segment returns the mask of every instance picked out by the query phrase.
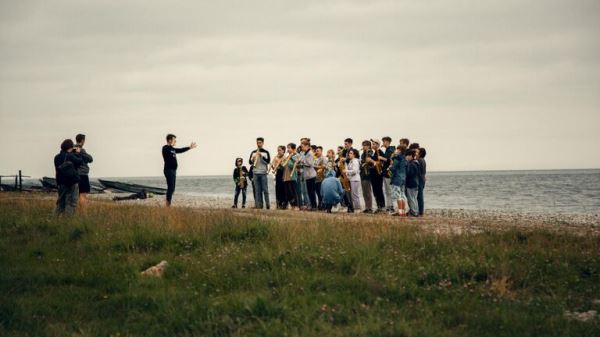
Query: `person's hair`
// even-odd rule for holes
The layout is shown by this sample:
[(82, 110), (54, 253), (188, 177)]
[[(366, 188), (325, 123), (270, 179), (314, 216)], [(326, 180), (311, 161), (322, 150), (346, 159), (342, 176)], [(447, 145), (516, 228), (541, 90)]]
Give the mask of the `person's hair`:
[(412, 143), (411, 145), (410, 143), (409, 149), (419, 149), (420, 147), (419, 143)]
[(401, 151), (403, 151), (407, 149), (407, 145), (403, 143), (400, 143), (398, 147), (396, 148), (399, 149)]
[(353, 143), (353, 139), (349, 138), (348, 138), (343, 141), (346, 143), (354, 144)]
[(405, 138), (401, 138), (399, 142), (401, 144), (405, 144), (408, 148), (408, 146), (410, 143), (409, 139)]
[(323, 147), (321, 146), (317, 146), (316, 148), (321, 150), (322, 151), (323, 151)]
[(309, 146), (310, 148), (310, 142), (307, 138), (303, 138), (303, 140), (301, 140), (301, 145), (304, 146)]
[(65, 139), (61, 144), (61, 149), (62, 151), (66, 151), (74, 147), (74, 144), (72, 140), (70, 139)]
[(351, 151), (354, 155), (355, 158), (360, 158), (359, 151), (356, 149), (352, 149), (352, 151)]
[(282, 145), (281, 145), (277, 147), (279, 148), (277, 149), (282, 149), (285, 153), (286, 147)]
[(293, 150), (297, 149), (296, 148), (296, 144), (294, 143), (289, 143), (287, 146), (291, 148)]
[(413, 158), (416, 154), (416, 150), (414, 149), (410, 149), (406, 151), (404, 155), (407, 156), (413, 156)]
[(392, 142), (392, 138), (387, 136), (386, 136), (382, 138), (383, 143), (384, 142), (389, 141), (387, 142)]
[(172, 140), (173, 139), (177, 137), (173, 134), (168, 134), (166, 137), (167, 142)]
[(425, 158), (426, 156), (426, 149), (424, 148), (420, 148), (419, 150), (419, 154), (420, 158)]
[(80, 142), (85, 141), (86, 137), (84, 134), (77, 134), (75, 139), (77, 143), (82, 143)]
[(314, 151), (316, 151), (318, 147), (319, 146), (313, 145), (311, 145), (311, 149)]
[(243, 159), (241, 158), (236, 158), (235, 164), (237, 167), (238, 162), (242, 161), (241, 162), (243, 165)]
[(263, 137), (259, 137), (255, 140), (258, 142), (259, 141), (264, 142), (264, 138)]
[(367, 146), (371, 147), (372, 145), (372, 143), (370, 141), (366, 140), (362, 142), (362, 146)]

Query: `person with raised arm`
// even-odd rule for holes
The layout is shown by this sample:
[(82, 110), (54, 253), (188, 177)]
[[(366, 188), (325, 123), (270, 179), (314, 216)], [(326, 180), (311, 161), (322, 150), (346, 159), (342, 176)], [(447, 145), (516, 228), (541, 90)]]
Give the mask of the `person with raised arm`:
[(176, 173), (178, 165), (176, 154), (185, 152), (189, 150), (198, 147), (196, 143), (192, 142), (189, 147), (175, 148), (176, 142), (177, 140), (175, 134), (168, 134), (166, 137), (167, 144), (163, 146), (162, 150), (162, 154), (164, 162), (164, 170), (163, 170), (167, 183), (166, 206), (171, 207), (172, 197), (175, 190), (176, 180)]

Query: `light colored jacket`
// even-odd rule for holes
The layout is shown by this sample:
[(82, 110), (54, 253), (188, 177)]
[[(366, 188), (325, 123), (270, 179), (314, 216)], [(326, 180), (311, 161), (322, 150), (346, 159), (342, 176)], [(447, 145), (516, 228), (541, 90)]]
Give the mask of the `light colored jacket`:
[(361, 165), (359, 159), (355, 158), (354, 158), (347, 164), (346, 169), (346, 173), (348, 177), (351, 182), (359, 182), (361, 181), (360, 174), (360, 169)]
[(309, 152), (305, 153), (302, 159), (303, 169), (303, 176), (305, 180), (311, 179), (316, 177), (316, 171), (314, 167), (315, 163), (314, 157), (312, 151), (307, 151)]

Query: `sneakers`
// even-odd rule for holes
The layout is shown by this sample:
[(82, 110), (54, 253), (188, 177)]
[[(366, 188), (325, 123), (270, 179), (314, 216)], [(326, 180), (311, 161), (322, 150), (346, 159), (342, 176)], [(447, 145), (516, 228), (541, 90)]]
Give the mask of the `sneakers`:
[(404, 217), (408, 216), (405, 214), (401, 214), (396, 212), (396, 213), (391, 214), (392, 216), (399, 217)]
[(230, 208), (235, 209), (237, 208), (237, 205), (231, 205), (233, 206)]
[(362, 211), (362, 213), (367, 214), (371, 214), (374, 212), (370, 209), (364, 209), (366, 210)]

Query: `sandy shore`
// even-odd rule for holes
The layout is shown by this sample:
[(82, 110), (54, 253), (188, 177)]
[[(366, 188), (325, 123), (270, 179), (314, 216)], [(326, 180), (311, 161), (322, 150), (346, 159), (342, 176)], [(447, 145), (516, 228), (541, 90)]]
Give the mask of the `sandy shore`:
[[(585, 235), (590, 234), (595, 235), (600, 234), (600, 211), (596, 213), (588, 213), (514, 212), (503, 210), (476, 210), (454, 209), (429, 209), (424, 217), (420, 218), (402, 220), (425, 225), (434, 225), (436, 230), (456, 232), (478, 232), (491, 227), (498, 228), (509, 227), (538, 228), (561, 231), (566, 230), (574, 231)], [(173, 200), (173, 206), (203, 210), (226, 209), (241, 215), (249, 215), (253, 214), (268, 217), (299, 217), (304, 218), (308, 221), (314, 221), (321, 217), (328, 216), (343, 217), (344, 221), (356, 221), (363, 222), (372, 220), (377, 221), (384, 219), (395, 221), (400, 220), (385, 214), (378, 215), (354, 214), (347, 214), (341, 209), (337, 211), (335, 215), (326, 214), (319, 212), (307, 212), (274, 210), (274, 205), (270, 211), (264, 210), (241, 209), (231, 210), (231, 198), (208, 197), (176, 195)], [(145, 200), (137, 200), (119, 201), (118, 204), (127, 204), (153, 206), (164, 206), (164, 196), (156, 196)], [(104, 202), (111, 201), (116, 194), (92, 194), (89, 199)], [(250, 201), (247, 206), (252, 207), (254, 202)]]

